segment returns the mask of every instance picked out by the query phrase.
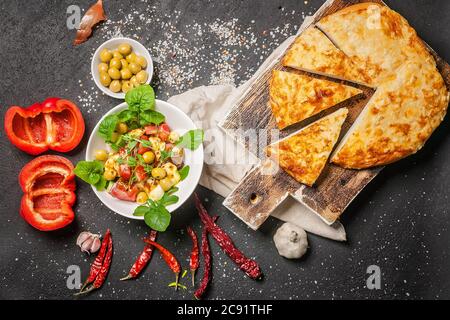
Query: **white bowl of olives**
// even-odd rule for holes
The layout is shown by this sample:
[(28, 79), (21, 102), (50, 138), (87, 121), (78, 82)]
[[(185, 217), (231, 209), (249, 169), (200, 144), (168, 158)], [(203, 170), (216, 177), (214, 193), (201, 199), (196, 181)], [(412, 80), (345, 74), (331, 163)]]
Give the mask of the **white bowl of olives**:
[(105, 42), (95, 51), (91, 65), (91, 71), (94, 81), (100, 90), (112, 97), (119, 99), (124, 99), (126, 94), (129, 90), (142, 84), (149, 84), (153, 75), (153, 62), (149, 52), (143, 45), (133, 39), (120, 37), (111, 39)]

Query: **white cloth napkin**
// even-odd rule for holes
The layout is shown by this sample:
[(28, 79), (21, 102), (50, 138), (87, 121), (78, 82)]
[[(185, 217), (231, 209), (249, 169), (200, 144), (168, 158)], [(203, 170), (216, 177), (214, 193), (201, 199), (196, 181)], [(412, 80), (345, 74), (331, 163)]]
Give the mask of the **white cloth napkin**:
[[(260, 161), (227, 135), (218, 127), (218, 123), (223, 120), (229, 110), (250, 86), (257, 77), (273, 63), (274, 63), (296, 37), (292, 36), (279, 46), (261, 66), (251, 79), (244, 84), (237, 88), (231, 85), (201, 86), (172, 97), (168, 101), (189, 115), (196, 125), (205, 131), (205, 167), (200, 181), (201, 185), (225, 197), (234, 189), (252, 167)], [(327, 224), (315, 213), (291, 197), (287, 198), (281, 205), (273, 211), (271, 215), (283, 221), (294, 223), (308, 232), (337, 241), (346, 241), (346, 234), (343, 225), (337, 221), (331, 226)], [(245, 162), (227, 159), (239, 154), (239, 159), (245, 158)], [(308, 17), (300, 28), (299, 33), (308, 24), (310, 18)]]

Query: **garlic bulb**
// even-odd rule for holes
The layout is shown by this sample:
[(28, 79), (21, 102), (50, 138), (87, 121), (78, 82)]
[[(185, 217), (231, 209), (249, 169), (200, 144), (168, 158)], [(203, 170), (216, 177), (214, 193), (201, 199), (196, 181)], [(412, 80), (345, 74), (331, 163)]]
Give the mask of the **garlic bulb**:
[(82, 231), (79, 235), (77, 239), (76, 244), (80, 247), (81, 251), (90, 254), (90, 253), (94, 253), (98, 251), (101, 245), (100, 235), (91, 233), (86, 231)]
[(306, 253), (308, 246), (307, 234), (303, 229), (293, 224), (288, 222), (283, 224), (276, 232), (273, 238), (276, 247), (280, 255), (286, 258), (291, 259), (297, 259), (302, 257)]

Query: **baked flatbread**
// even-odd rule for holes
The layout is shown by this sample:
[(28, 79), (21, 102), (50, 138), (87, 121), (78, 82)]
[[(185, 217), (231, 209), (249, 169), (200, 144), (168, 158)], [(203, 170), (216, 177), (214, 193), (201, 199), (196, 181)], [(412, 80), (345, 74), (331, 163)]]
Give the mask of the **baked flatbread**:
[(283, 66), (289, 67), (309, 72), (358, 83), (371, 86), (372, 79), (366, 75), (364, 69), (360, 65), (356, 64), (332, 43), (324, 33), (314, 27), (309, 27), (298, 36), (294, 43), (286, 54), (282, 61)]
[(327, 116), (320, 119), (297, 132), (267, 147), (266, 152), (267, 156), (273, 159), (284, 170), (299, 182), (307, 185), (312, 186), (320, 175), (325, 165), (340, 134), (341, 128), (347, 116), (348, 109), (342, 108)]
[(449, 100), (448, 91), (441, 75), (437, 69), (435, 61), (413, 29), (403, 17), (385, 6), (372, 3), (364, 3), (348, 7), (319, 21), (318, 25), (348, 57), (364, 66), (366, 72), (377, 86), (377, 91), (340, 144), (332, 158), (332, 162), (344, 167), (359, 169), (388, 164), (414, 153), (420, 149), (445, 116)]
[(282, 129), (299, 122), (352, 97), (363, 92), (359, 89), (330, 81), (312, 78), (308, 76), (275, 70), (272, 75), (270, 86), (270, 103), (276, 121), (279, 128)]

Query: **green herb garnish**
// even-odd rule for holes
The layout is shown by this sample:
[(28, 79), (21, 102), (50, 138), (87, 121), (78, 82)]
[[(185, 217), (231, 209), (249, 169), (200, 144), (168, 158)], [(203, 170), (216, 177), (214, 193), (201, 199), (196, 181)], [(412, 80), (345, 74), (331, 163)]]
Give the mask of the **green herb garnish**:
[(101, 191), (105, 189), (107, 182), (103, 177), (104, 169), (103, 163), (95, 160), (96, 161), (79, 161), (76, 166), (74, 170), (75, 175), (84, 181), (96, 187), (97, 190)]
[(186, 165), (187, 166), (185, 166), (177, 172), (181, 175), (180, 176), (181, 181), (185, 179), (188, 175), (189, 173), (190, 167)]

